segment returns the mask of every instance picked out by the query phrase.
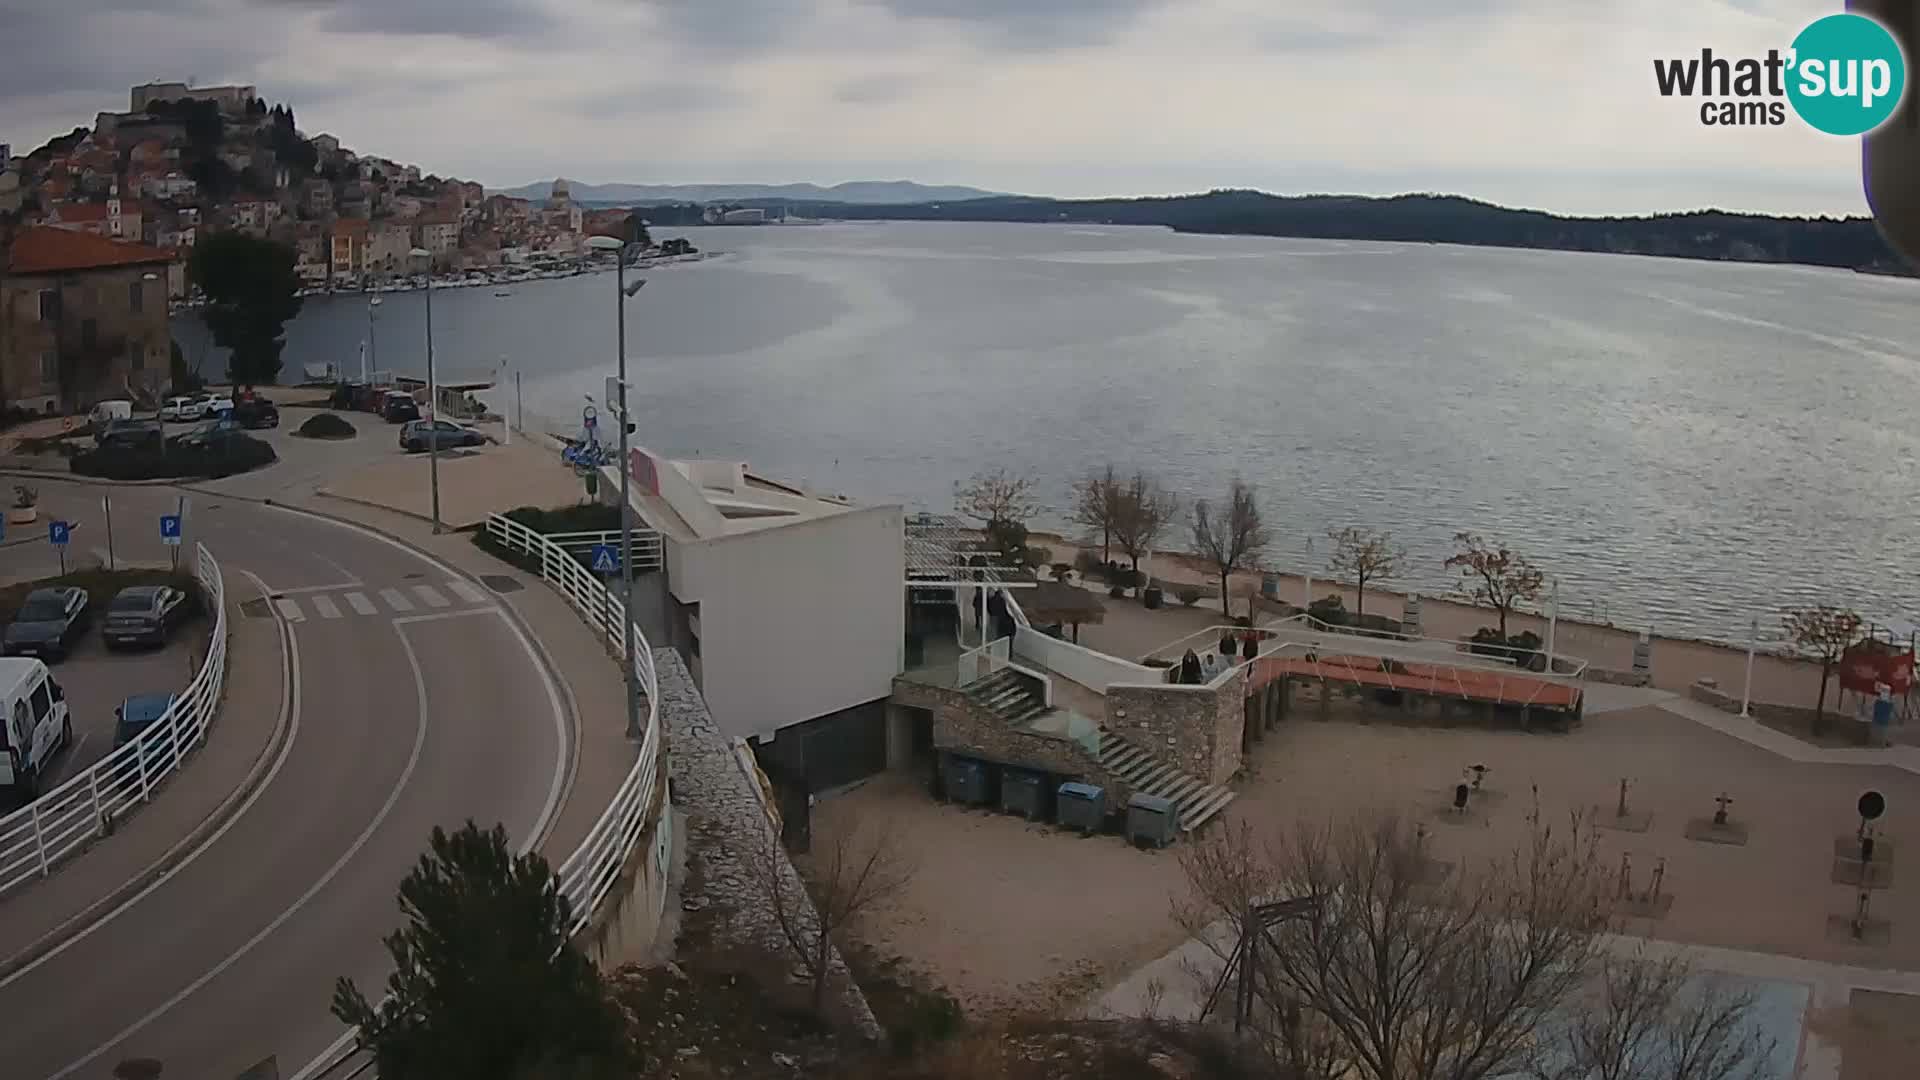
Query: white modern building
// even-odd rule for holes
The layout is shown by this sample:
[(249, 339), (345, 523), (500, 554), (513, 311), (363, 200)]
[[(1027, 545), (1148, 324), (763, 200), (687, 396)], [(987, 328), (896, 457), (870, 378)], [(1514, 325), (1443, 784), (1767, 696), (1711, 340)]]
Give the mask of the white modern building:
[[(885, 765), (886, 704), (905, 655), (903, 508), (897, 505), (863, 506), (767, 478), (738, 460), (672, 460), (643, 448), (631, 451), (633, 503), (646, 526), (658, 533), (664, 566), (664, 596), (657, 582), (648, 590), (662, 611), (657, 624), (684, 655), (718, 726), (727, 735), (753, 738), (814, 784), (839, 775), (865, 775)], [(618, 505), (618, 468), (604, 469), (603, 498)], [(636, 594), (636, 615), (647, 626), (646, 600)]]

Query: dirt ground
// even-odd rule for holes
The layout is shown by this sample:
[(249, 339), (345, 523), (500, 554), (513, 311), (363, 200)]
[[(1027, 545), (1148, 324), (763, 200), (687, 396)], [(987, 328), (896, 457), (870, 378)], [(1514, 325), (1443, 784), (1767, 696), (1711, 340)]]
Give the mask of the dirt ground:
[[(1660, 920), (1635, 920), (1622, 928), (1684, 942), (1772, 952), (1873, 967), (1920, 969), (1920, 884), (1896, 862), (1891, 887), (1874, 893), (1872, 915), (1890, 920), (1890, 941), (1876, 947), (1829, 939), (1827, 919), (1853, 912), (1856, 890), (1832, 881), (1835, 844), (1858, 827), (1854, 804), (1867, 787), (1885, 793), (1889, 807), (1880, 832), (1882, 855), (1903, 860), (1909, 838), (1920, 838), (1920, 777), (1890, 769), (1795, 764), (1655, 707), (1589, 715), (1583, 728), (1566, 735), (1407, 727), (1334, 713), (1328, 721), (1297, 713), (1253, 748), (1238, 799), (1223, 816), (1273, 830), (1375, 810), (1399, 811), (1429, 821), (1435, 858), (1452, 861), (1505, 854), (1524, 836), (1536, 784), (1543, 819), (1564, 822), (1576, 811), (1609, 823), (1626, 777), (1630, 815), (1652, 815), (1645, 832), (1601, 829), (1600, 858), (1615, 873), (1626, 855), (1634, 890), (1644, 890), (1661, 862), (1671, 907)], [(859, 819), (891, 821), (920, 867), (906, 894), (870, 917), (861, 937), (953, 994), (972, 1013), (1017, 1009), (1062, 1012), (1183, 940), (1170, 915), (1171, 900), (1185, 889), (1175, 851), (1139, 852), (1110, 837), (1083, 839), (1012, 817), (936, 804), (912, 776), (888, 775), (817, 806), (816, 838)], [(1745, 846), (1688, 840), (1689, 823), (1711, 817), (1722, 790), (1732, 797), (1731, 820), (1748, 831)], [(1463, 821), (1444, 809), (1466, 768), (1488, 765), (1484, 789)]]

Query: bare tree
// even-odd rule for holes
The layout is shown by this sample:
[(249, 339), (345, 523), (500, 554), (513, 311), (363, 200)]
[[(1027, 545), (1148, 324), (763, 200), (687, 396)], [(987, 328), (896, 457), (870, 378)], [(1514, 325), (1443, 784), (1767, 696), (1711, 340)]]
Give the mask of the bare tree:
[(1192, 533), (1195, 552), (1217, 569), (1221, 586), (1223, 614), (1231, 616), (1229, 583), (1232, 573), (1251, 565), (1252, 560), (1269, 542), (1269, 534), (1263, 524), (1253, 486), (1237, 478), (1231, 482), (1227, 504), (1217, 509), (1204, 499), (1197, 500), (1194, 506)]
[(753, 870), (784, 942), (811, 982), (811, 1001), (816, 1013), (822, 1010), (835, 940), (872, 908), (899, 894), (911, 881), (915, 868), (903, 854), (889, 826), (883, 824), (871, 830), (850, 828), (837, 834), (823, 852), (816, 846), (804, 888), (770, 829), (758, 851), (754, 853)]
[(1531, 1073), (1538, 1080), (1758, 1080), (1773, 1075), (1772, 1060), (1778, 1041), (1746, 1024), (1757, 1000), (1753, 991), (1733, 987), (1723, 978), (1698, 972), (1682, 953), (1658, 956), (1644, 943), (1631, 954), (1603, 953), (1588, 987), (1565, 1011), (1558, 1061), (1538, 1063)]
[(1329, 570), (1335, 577), (1350, 578), (1355, 581), (1357, 592), (1356, 615), (1363, 615), (1367, 582), (1391, 579), (1401, 572), (1408, 553), (1404, 548), (1395, 546), (1390, 532), (1350, 526), (1339, 530), (1329, 530), (1328, 535), (1335, 545), (1329, 560)]
[(1813, 729), (1816, 734), (1825, 731), (1824, 703), (1831, 676), (1844, 652), (1861, 638), (1862, 618), (1852, 610), (1826, 605), (1791, 610), (1782, 618), (1789, 638), (1802, 654), (1818, 661), (1821, 666), (1821, 681)]
[(1178, 511), (1178, 498), (1156, 480), (1142, 472), (1138, 472), (1118, 491), (1113, 536), (1122, 551), (1130, 558), (1132, 570), (1138, 571), (1140, 560), (1151, 552)]
[(1111, 547), (1121, 488), (1113, 465), (1107, 464), (1103, 471), (1091, 473), (1075, 483), (1072, 519), (1091, 533), (1099, 533), (1102, 544), (1101, 564), (1106, 565), (1111, 559)]
[(1507, 638), (1508, 619), (1517, 604), (1537, 598), (1544, 581), (1544, 574), (1521, 555), (1503, 546), (1491, 547), (1477, 534), (1463, 531), (1456, 534), (1457, 553), (1444, 561), (1447, 569), (1457, 569), (1467, 584), (1470, 595), (1479, 603), (1494, 608), (1497, 614), (1499, 635), (1503, 641)]
[(1034, 496), (1035, 481), (1029, 476), (1011, 473), (1001, 467), (977, 473), (964, 484), (955, 484), (956, 511), (981, 523), (987, 542), (1007, 562), (1017, 562), (1023, 554), (1027, 535), (1026, 523), (1036, 515), (1039, 508)]
[[(1221, 964), (1239, 956), (1236, 995), (1251, 1002), (1248, 1031), (1271, 1059), (1275, 1074), (1313, 1080), (1487, 1080), (1522, 1076), (1545, 1080), (1757, 1080), (1766, 1076), (1771, 1047), (1748, 1023), (1754, 998), (1695, 975), (1684, 959), (1611, 953), (1607, 934), (1608, 875), (1598, 859), (1594, 831), (1577, 817), (1561, 828), (1535, 823), (1526, 841), (1504, 857), (1458, 864), (1436, 874), (1422, 832), (1392, 816), (1374, 816), (1331, 827), (1302, 825), (1283, 839), (1266, 843), (1248, 826), (1218, 828), (1181, 854), (1190, 898), (1175, 905), (1176, 921), (1208, 945)], [(1290, 902), (1287, 915), (1271, 918), (1276, 902)]]

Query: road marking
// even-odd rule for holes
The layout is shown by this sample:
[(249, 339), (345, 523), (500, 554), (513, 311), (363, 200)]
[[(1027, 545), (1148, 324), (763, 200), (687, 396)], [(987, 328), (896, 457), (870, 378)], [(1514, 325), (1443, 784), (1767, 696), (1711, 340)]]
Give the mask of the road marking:
[(337, 591), (343, 589), (352, 588), (360, 585), (360, 581), (354, 580), (330, 585), (312, 586), (275, 589), (275, 593), (281, 595), (303, 595)]
[(344, 598), (357, 615), (367, 616), (376, 615), (377, 609), (365, 595), (359, 592), (348, 592)]
[(274, 600), (276, 607), (289, 622), (299, 622), (304, 621), (304, 615), (296, 600), (289, 597), (281, 597)]
[(428, 703), (425, 679), (416, 651), (403, 632), (399, 637), (416, 682), (417, 723), (415, 739), (405, 767), (378, 812), (344, 853), (294, 903), (217, 965), (147, 1014), (77, 1061), (52, 1075), (48, 1080), (60, 1080), (85, 1068), (124, 1040), (140, 1031), (223, 973), (295, 915), (334, 879), (371, 839), (398, 802), (422, 756), (428, 729)]
[[(283, 662), (283, 688), (281, 725), (289, 727), (289, 732), (266, 776), (229, 819), (178, 862), (137, 893), (122, 902), (99, 919), (0, 981), (0, 991), (44, 965), (104, 927), (165, 884), (199, 858), (237, 824), (264, 794), (290, 757), (292, 748), (298, 737), (300, 725), (300, 662), (297, 640), (289, 623), (282, 621), (279, 625), (282, 636)], [(250, 571), (243, 568), (237, 571), (249, 577), (264, 597), (269, 593), (268, 586)]]
[(413, 587), (414, 592), (429, 608), (444, 608), (449, 607), (451, 602), (440, 592), (429, 585), (418, 585)]
[(338, 619), (342, 614), (331, 597), (324, 594), (316, 594), (309, 599), (322, 619)]
[(398, 589), (392, 588), (380, 589), (379, 595), (386, 604), (395, 611), (405, 612), (414, 610), (412, 602), (405, 597)]
[(479, 588), (464, 580), (456, 579), (447, 582), (447, 588), (463, 600), (472, 604), (484, 604), (489, 602), (488, 598)]
[(444, 611), (426, 614), (398, 617), (392, 620), (395, 625), (400, 625), (438, 621), (469, 616), (480, 615), (500, 614), (505, 617), (498, 607), (486, 607), (484, 608), (469, 608)]

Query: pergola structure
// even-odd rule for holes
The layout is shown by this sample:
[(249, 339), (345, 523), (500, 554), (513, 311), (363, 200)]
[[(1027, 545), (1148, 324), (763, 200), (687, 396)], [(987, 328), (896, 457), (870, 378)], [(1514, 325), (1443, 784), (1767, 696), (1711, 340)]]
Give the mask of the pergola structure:
[[(973, 588), (989, 593), (996, 589), (1033, 589), (1039, 583), (1024, 569), (994, 564), (995, 553), (987, 544), (981, 531), (956, 516), (919, 513), (905, 516), (905, 582), (911, 598), (913, 590), (951, 590), (957, 603), (960, 589)], [(987, 629), (982, 625), (983, 640)]]

